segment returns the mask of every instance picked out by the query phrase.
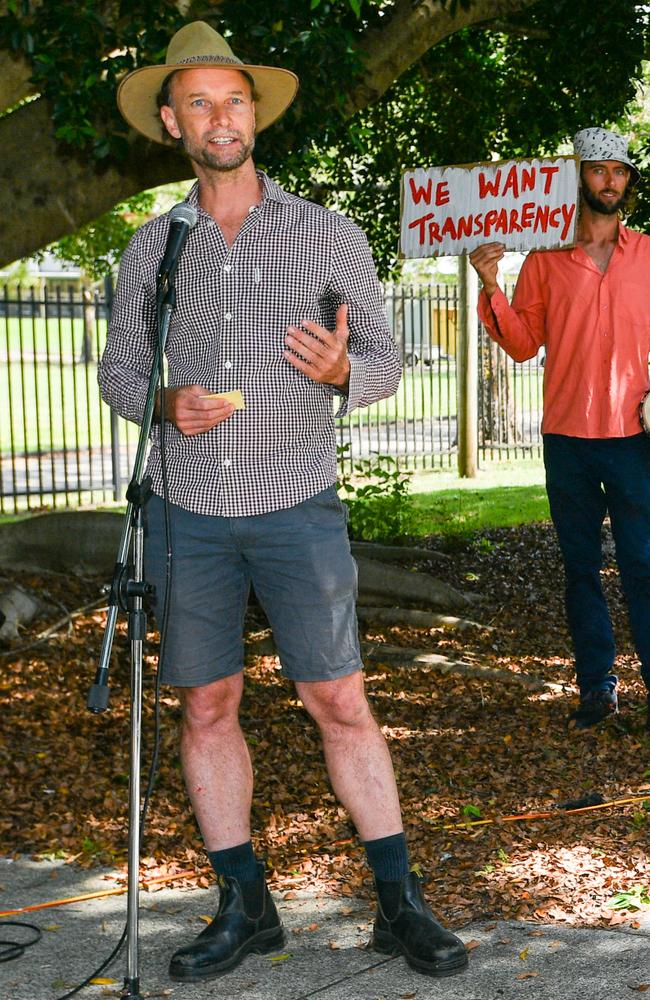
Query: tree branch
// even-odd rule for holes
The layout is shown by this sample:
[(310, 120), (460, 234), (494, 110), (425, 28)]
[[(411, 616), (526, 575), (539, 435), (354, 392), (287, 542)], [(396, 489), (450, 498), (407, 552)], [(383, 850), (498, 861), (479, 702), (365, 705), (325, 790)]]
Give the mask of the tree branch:
[(450, 35), (463, 28), (497, 20), (530, 7), (539, 0), (475, 0), (468, 9), (457, 7), (452, 15), (448, 4), (443, 7), (439, 0), (423, 0), (414, 7), (413, 0), (397, 0), (393, 14), (387, 17), (382, 27), (369, 30), (358, 50), (366, 68), (363, 78), (349, 98), (346, 109), (348, 117), (379, 99), (398, 77), (413, 65), (433, 46)]
[(25, 58), (5, 51), (0, 51), (0, 112), (5, 111), (36, 92), (35, 86), (30, 82), (31, 68)]
[[(24, 54), (1, 50), (0, 55), (0, 113), (39, 92), (35, 84), (31, 82), (32, 68), (29, 60)], [(176, 0), (175, 5), (182, 17), (194, 16), (201, 17), (213, 7), (220, 5), (224, 0), (201, 0), (198, 4), (193, 0)], [(96, 14), (104, 19), (108, 25), (115, 25), (120, 17), (120, 6), (117, 0), (102, 0), (95, 5)], [(0, 0), (0, 19), (8, 14), (7, 0)], [(32, 9), (42, 6), (43, 0), (31, 0)], [(105, 57), (106, 53), (98, 52), (97, 57), (98, 66), (101, 59)], [(199, 8), (195, 15), (195, 7)]]

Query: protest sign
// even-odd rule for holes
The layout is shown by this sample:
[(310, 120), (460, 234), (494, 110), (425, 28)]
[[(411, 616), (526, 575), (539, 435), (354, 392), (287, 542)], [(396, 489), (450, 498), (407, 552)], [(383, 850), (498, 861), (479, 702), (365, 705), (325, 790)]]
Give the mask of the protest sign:
[(402, 174), (400, 256), (411, 258), (468, 253), (483, 243), (497, 241), (512, 251), (559, 248), (574, 245), (577, 219), (579, 160), (574, 155), (415, 169)]

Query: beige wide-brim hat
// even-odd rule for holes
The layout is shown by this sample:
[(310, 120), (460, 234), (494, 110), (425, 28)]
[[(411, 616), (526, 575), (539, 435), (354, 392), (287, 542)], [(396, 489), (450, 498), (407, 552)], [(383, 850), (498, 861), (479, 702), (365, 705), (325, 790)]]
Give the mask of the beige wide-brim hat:
[(287, 69), (247, 64), (236, 57), (225, 39), (206, 22), (197, 21), (185, 25), (172, 37), (167, 51), (165, 64), (140, 68), (128, 74), (120, 83), (117, 94), (118, 108), (128, 124), (151, 140), (164, 144), (175, 144), (175, 140), (165, 134), (157, 105), (157, 96), (166, 77), (174, 71), (199, 67), (218, 67), (243, 71), (252, 78), (256, 93), (256, 132), (260, 132), (279, 118), (292, 102), (298, 89), (298, 77)]

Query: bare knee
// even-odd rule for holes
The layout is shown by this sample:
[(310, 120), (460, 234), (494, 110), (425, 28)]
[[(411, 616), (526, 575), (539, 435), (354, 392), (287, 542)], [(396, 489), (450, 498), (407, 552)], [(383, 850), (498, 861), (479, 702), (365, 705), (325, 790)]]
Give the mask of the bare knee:
[(318, 682), (301, 682), (296, 685), (297, 692), (306, 709), (321, 729), (342, 728), (346, 729), (375, 724), (364, 691), (362, 674), (359, 672), (337, 680)]
[(183, 713), (183, 726), (185, 731), (200, 733), (238, 725), (238, 716), (243, 686), (243, 675), (237, 674), (200, 687), (181, 689), (180, 694)]

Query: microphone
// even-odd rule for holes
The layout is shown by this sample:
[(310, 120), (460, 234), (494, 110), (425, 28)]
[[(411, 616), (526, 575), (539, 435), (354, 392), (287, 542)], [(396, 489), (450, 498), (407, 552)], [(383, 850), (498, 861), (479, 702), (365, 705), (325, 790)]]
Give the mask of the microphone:
[(165, 251), (157, 272), (157, 284), (168, 289), (172, 284), (174, 279), (180, 256), (190, 231), (197, 223), (197, 212), (188, 202), (180, 202), (172, 208), (169, 214), (170, 220), (169, 231)]

